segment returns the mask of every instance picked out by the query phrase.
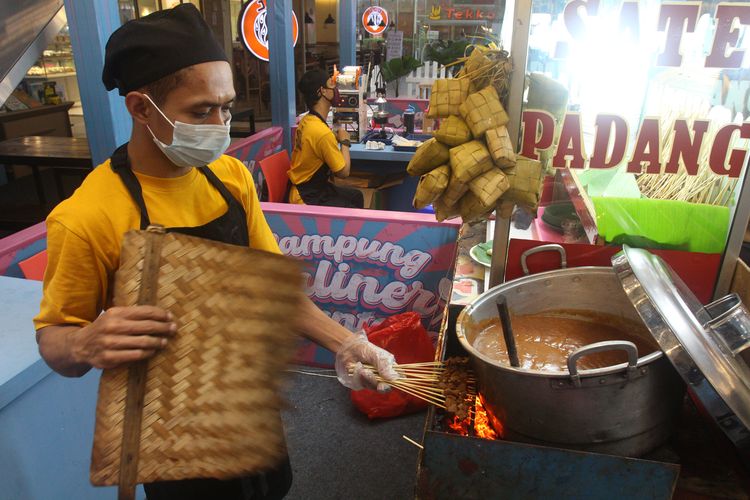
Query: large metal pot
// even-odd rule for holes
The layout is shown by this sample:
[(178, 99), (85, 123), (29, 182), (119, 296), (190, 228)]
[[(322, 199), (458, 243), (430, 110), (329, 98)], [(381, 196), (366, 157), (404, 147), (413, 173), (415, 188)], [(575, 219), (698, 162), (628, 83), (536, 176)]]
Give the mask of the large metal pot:
[[(489, 410), (502, 423), (504, 436), (509, 439), (553, 446), (627, 456), (639, 456), (662, 444), (670, 435), (684, 395), (684, 384), (660, 350), (650, 353), (636, 353), (633, 343), (613, 341), (584, 347), (568, 358), (568, 371), (551, 373), (528, 370), (502, 365), (479, 352), (473, 346), (478, 329), (470, 327), (474, 323), (497, 317), (496, 299), (501, 293), (507, 298), (509, 309), (515, 314), (529, 314), (552, 310), (582, 310), (613, 315), (635, 321), (641, 321), (612, 268), (600, 267), (581, 267), (547, 272), (517, 279), (491, 289), (471, 303), (459, 316), (456, 329), (459, 341), (471, 357), (481, 393)], [(577, 370), (576, 363), (578, 357), (596, 350), (623, 349), (628, 353), (629, 362), (593, 370)]]

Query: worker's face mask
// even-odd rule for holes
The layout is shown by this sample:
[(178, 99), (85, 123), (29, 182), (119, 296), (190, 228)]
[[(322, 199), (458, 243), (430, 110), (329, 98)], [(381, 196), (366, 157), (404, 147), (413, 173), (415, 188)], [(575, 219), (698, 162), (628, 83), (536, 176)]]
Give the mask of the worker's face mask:
[(338, 103), (340, 95), (340, 93), (338, 87), (333, 87), (333, 88), (326, 86), (322, 88), (328, 90), (333, 90), (333, 94), (332, 99), (328, 99), (325, 95), (321, 89), (320, 94), (320, 95), (327, 100), (328, 100), (331, 105), (334, 106)]
[(230, 145), (229, 124), (222, 125), (206, 124), (189, 124), (178, 121), (172, 122), (160, 109), (147, 94), (143, 94), (174, 129), (172, 143), (168, 144), (163, 143), (156, 137), (148, 126), (147, 127), (155, 143), (167, 158), (176, 165), (182, 167), (204, 166), (218, 159)]

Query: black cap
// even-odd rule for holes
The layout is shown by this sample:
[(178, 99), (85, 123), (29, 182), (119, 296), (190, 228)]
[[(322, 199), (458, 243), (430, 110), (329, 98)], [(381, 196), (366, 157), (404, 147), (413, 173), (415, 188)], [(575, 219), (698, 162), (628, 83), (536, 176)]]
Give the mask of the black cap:
[(329, 76), (327, 72), (323, 70), (317, 69), (306, 72), (300, 79), (297, 86), (298, 91), (300, 92), (307, 103), (317, 100), (319, 96), (317, 94), (318, 89), (325, 86)]
[(212, 61), (228, 61), (226, 54), (200, 13), (193, 4), (185, 3), (170, 9), (155, 12), (147, 16), (127, 22), (111, 34), (106, 46), (105, 59), (102, 80), (108, 91), (118, 87), (121, 96), (189, 66)]

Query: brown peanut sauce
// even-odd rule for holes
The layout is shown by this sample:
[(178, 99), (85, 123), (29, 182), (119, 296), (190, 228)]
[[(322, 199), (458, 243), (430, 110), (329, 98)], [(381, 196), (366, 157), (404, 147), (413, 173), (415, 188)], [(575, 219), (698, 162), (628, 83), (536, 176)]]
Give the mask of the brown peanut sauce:
[[(646, 327), (641, 323), (615, 316), (585, 311), (557, 310), (527, 315), (512, 315), (512, 326), (521, 369), (551, 372), (567, 372), (567, 357), (577, 349), (596, 342), (616, 340), (630, 341), (636, 345), (640, 358), (659, 349)], [(500, 320), (496, 318), (469, 325), (469, 339), (476, 332), (472, 346), (484, 355), (504, 365), (510, 366)], [(627, 354), (621, 350), (614, 350), (583, 356), (577, 363), (579, 370), (601, 368), (627, 362)]]

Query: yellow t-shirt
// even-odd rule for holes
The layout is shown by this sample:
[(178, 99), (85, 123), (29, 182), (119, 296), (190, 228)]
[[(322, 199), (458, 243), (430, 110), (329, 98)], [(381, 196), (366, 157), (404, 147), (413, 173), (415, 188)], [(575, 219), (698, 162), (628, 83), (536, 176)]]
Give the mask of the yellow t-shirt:
[[(140, 228), (140, 212), (120, 178), (111, 168), (108, 160), (92, 171), (71, 197), (58, 205), (47, 218), (47, 241), (48, 263), (44, 278), (43, 295), (39, 315), (34, 319), (36, 330), (50, 325), (69, 324), (84, 326), (93, 321), (108, 304), (108, 298), (114, 274), (118, 267), (122, 238), (127, 231)], [(158, 178), (137, 173), (150, 220), (166, 227), (191, 227), (203, 225), (224, 214), (229, 208), (220, 193), (210, 183), (204, 174), (192, 168), (187, 174), (177, 178)], [(276, 253), (281, 253), (260, 208), (252, 177), (246, 167), (234, 157), (222, 156), (209, 166), (247, 213), (250, 247)]]
[(327, 125), (321, 119), (309, 113), (299, 121), (295, 139), (295, 144), (292, 154), (289, 177), (293, 185), (291, 189), (289, 199), (290, 203), (303, 204), (302, 200), (295, 185), (310, 180), (315, 173), (325, 162), (333, 173), (343, 169), (346, 165), (344, 157), (339, 148), (335, 135)]

